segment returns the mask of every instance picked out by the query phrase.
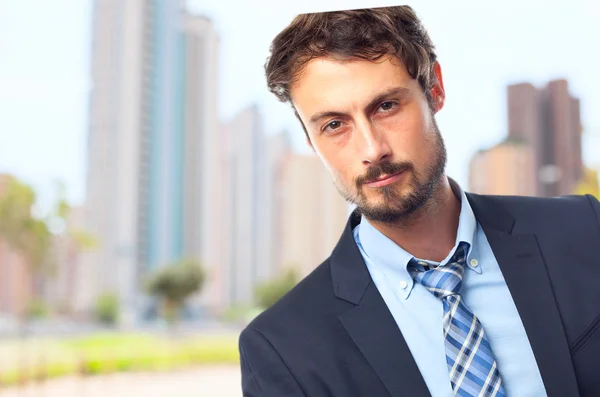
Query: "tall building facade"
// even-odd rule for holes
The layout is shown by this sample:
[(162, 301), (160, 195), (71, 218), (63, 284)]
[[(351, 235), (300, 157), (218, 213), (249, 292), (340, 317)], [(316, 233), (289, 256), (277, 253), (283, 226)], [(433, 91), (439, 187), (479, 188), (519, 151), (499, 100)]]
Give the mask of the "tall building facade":
[(282, 183), (281, 240), (281, 267), (295, 267), (299, 270), (300, 276), (304, 277), (329, 256), (341, 236), (344, 227), (348, 219), (348, 204), (339, 193), (335, 187), (329, 174), (319, 158), (314, 155), (291, 154), (286, 160), (281, 178)]
[(260, 283), (276, 277), (280, 272), (282, 194), (282, 169), (291, 150), (291, 141), (286, 133), (266, 134), (262, 115), (257, 105), (252, 105), (239, 112), (230, 122), (223, 126), (222, 133), (227, 139), (227, 157), (222, 166), (228, 175), (224, 201), (226, 208), (223, 218), (227, 237), (223, 240), (227, 246), (227, 256), (215, 287), (220, 289), (226, 305), (250, 304), (255, 298), (255, 287)]
[(217, 97), (217, 56), (219, 40), (212, 24), (207, 18), (186, 14), (182, 0), (134, 0), (125, 2), (113, 0), (97, 0), (94, 4), (92, 63), (93, 88), (91, 92), (86, 207), (86, 228), (98, 241), (98, 249), (85, 255), (84, 266), (86, 276), (94, 282), (81, 295), (79, 301), (82, 309), (90, 307), (101, 292), (117, 293), (126, 312), (135, 315), (147, 304), (142, 288), (144, 278), (158, 267), (186, 257), (200, 260), (207, 269), (218, 264), (219, 257), (215, 243), (218, 239), (218, 191), (213, 184), (217, 178), (215, 157), (219, 155)]
[(284, 267), (283, 260), (283, 234), (286, 226), (283, 224), (285, 205), (285, 191), (287, 172), (287, 164), (290, 157), (293, 156), (292, 144), (293, 140), (289, 131), (285, 130), (270, 136), (268, 141), (270, 177), (272, 182), (268, 192), (269, 201), (267, 207), (270, 208), (270, 231), (271, 241), (268, 247), (270, 250), (272, 261), (271, 271), (274, 276), (280, 274)]
[(228, 202), (228, 250), (226, 299), (231, 304), (238, 304), (252, 301), (255, 285), (264, 278), (270, 267), (272, 259), (268, 251), (269, 238), (268, 231), (270, 213), (266, 203), (267, 195), (266, 186), (270, 183), (266, 143), (263, 120), (257, 106), (253, 105), (239, 112), (227, 126), (229, 172), (227, 196)]
[(145, 55), (144, 1), (138, 0), (124, 3), (117, 0), (99, 0), (94, 2), (92, 29), (91, 79), (92, 83), (89, 114), (87, 183), (86, 192), (86, 227), (98, 241), (98, 249), (82, 257), (82, 280), (88, 280), (87, 288), (82, 288), (78, 297), (76, 310), (85, 310), (92, 306), (97, 295), (105, 291), (118, 293), (125, 304), (131, 304), (137, 242), (137, 220), (140, 171), (139, 154), (143, 103), (141, 94), (145, 79), (143, 59)]
[(550, 82), (541, 90), (528, 83), (511, 85), (507, 88), (509, 137), (522, 140), (532, 146), (534, 159), (530, 168), (525, 171), (534, 175), (535, 183), (535, 195), (542, 196), (554, 196), (572, 193), (575, 187), (582, 176), (583, 164), (582, 159), (581, 136), (580, 105), (579, 100), (571, 95), (566, 80), (555, 80)]
[(223, 221), (227, 209), (224, 201), (228, 175), (223, 165), (226, 152), (226, 141), (221, 134), (218, 113), (218, 57), (220, 41), (212, 21), (202, 16), (194, 16), (186, 13), (183, 18), (182, 29), (184, 39), (185, 65), (183, 84), (184, 95), (183, 106), (183, 152), (181, 157), (183, 165), (183, 176), (182, 180), (183, 200), (180, 204), (183, 209), (182, 252), (179, 256), (200, 259), (212, 282), (206, 284), (202, 295), (202, 304), (207, 307), (221, 307), (225, 304), (219, 292), (221, 288), (219, 276), (226, 257), (226, 225)]

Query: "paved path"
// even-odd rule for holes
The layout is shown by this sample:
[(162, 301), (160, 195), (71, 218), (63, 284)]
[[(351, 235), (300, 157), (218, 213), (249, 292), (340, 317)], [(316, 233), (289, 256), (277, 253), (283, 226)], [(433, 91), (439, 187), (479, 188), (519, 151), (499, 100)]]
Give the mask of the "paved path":
[(156, 397), (242, 397), (240, 381), (239, 366), (212, 366), (162, 373), (124, 373), (83, 378), (75, 377), (68, 377), (52, 380), (41, 384), (29, 385), (20, 389), (13, 388), (0, 391), (0, 397), (131, 397), (135, 396)]

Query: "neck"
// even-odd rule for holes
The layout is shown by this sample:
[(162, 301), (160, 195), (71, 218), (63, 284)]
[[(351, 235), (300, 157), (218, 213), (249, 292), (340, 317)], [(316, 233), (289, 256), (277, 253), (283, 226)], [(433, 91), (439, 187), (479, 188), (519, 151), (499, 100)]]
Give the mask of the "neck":
[(418, 258), (440, 262), (446, 257), (455, 244), (461, 207), (460, 200), (455, 196), (449, 183), (448, 178), (444, 176), (440, 180), (432, 198), (408, 218), (395, 223), (371, 222), (374, 227), (405, 250)]

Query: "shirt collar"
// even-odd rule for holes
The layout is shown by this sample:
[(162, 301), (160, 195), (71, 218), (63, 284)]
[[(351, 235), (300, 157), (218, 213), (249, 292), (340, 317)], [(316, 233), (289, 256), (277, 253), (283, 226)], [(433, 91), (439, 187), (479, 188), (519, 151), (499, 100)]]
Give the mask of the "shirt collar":
[[(408, 263), (414, 256), (395, 243), (379, 231), (362, 216), (361, 223), (357, 226), (358, 237), (363, 250), (373, 264), (385, 273), (387, 277), (399, 282), (404, 288), (406, 299), (413, 285), (412, 278), (407, 269)], [(473, 211), (468, 201), (465, 193), (453, 179), (448, 178), (453, 192), (461, 201), (461, 208), (455, 245), (447, 256), (440, 264), (444, 265), (449, 261), (460, 242), (466, 242), (470, 246), (467, 261), (468, 267), (481, 274), (481, 266), (472, 266), (469, 262), (469, 256), (473, 254), (475, 237), (477, 230), (477, 222)], [(437, 263), (422, 257), (417, 260), (424, 260), (429, 263)]]

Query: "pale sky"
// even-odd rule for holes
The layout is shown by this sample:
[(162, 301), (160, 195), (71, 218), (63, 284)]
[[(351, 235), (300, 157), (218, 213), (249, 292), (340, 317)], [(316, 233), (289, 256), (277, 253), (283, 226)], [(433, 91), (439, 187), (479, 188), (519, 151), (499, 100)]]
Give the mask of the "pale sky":
[[(436, 47), (443, 71), (447, 98), (445, 108), (436, 116), (450, 155), (447, 172), (466, 188), (468, 159), (479, 149), (495, 144), (506, 135), (506, 84), (527, 81), (539, 86), (553, 78), (568, 78), (572, 94), (580, 98), (584, 136), (584, 159), (589, 165), (600, 166), (600, 94), (600, 45), (600, 7), (595, 0), (562, 1), (534, 0), (507, 0), (490, 4), (476, 0), (447, 2), (418, 0), (410, 3), (422, 19)], [(51, 200), (54, 179), (64, 180), (70, 200), (78, 204), (84, 199), (88, 95), (90, 86), (89, 73), (91, 0), (0, 0), (0, 172), (9, 172), (32, 184), (46, 202)], [(266, 90), (263, 68), (271, 39), (299, 13), (400, 4), (392, 1), (338, 0), (309, 0), (275, 3), (271, 0), (189, 0), (190, 10), (212, 17), (221, 38), (219, 113), (225, 122), (244, 107), (256, 101), (261, 106), (268, 134), (287, 127), (297, 138), (298, 147), (303, 148), (303, 133), (287, 104), (280, 103)]]

